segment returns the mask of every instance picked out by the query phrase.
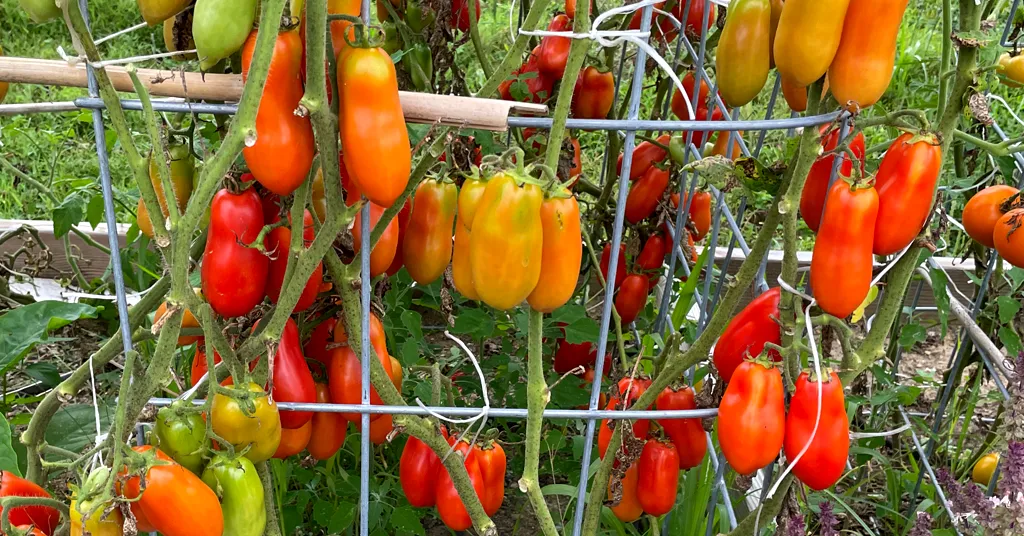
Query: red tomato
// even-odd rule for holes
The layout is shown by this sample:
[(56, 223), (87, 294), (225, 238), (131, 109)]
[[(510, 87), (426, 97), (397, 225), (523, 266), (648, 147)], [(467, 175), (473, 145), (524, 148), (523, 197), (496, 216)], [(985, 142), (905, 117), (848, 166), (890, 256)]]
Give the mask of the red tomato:
[[(33, 525), (48, 536), (52, 534), (60, 523), (60, 514), (55, 508), (40, 506), (22, 506), (13, 508), (8, 514), (9, 521), (14, 525)], [(51, 498), (50, 494), (33, 482), (22, 478), (8, 471), (1, 471), (0, 476), (0, 497), (32, 497)], [(0, 512), (4, 511), (0, 507)]]
[(331, 341), (334, 329), (338, 322), (337, 317), (330, 317), (317, 324), (303, 348), (303, 354), (308, 358), (314, 359), (327, 365), (330, 353), (327, 346)]
[[(546, 36), (542, 38), (539, 62), (539, 67), (541, 72), (556, 79), (562, 77), (567, 63), (571, 39), (567, 37)], [(553, 32), (563, 32), (572, 31), (572, 20), (564, 14), (559, 14), (553, 18), (547, 30)]]
[[(389, 223), (377, 243), (371, 250), (370, 259), (370, 277), (374, 278), (386, 272), (391, 265), (399, 248), (399, 224), (396, 217)], [(358, 257), (362, 245), (361, 224), (362, 210), (354, 218), (354, 225), (352, 229), (353, 245), (357, 258), (354, 262), (362, 262)], [(370, 226), (371, 232), (382, 216), (385, 208), (370, 202)]]
[[(331, 401), (336, 404), (362, 404), (361, 390), (362, 370), (360, 360), (349, 346), (342, 346), (331, 350), (331, 359), (328, 372)], [(392, 374), (390, 357), (386, 354), (378, 352), (378, 359), (390, 377)], [(360, 413), (342, 413), (343, 418), (351, 422), (360, 422)], [(371, 388), (371, 404), (380, 406), (382, 402), (375, 388)], [(371, 420), (380, 419), (381, 414), (370, 414)]]
[(624, 326), (632, 323), (641, 312), (646, 304), (649, 290), (648, 286), (649, 282), (647, 277), (639, 274), (631, 274), (626, 277), (617, 293), (614, 304), (616, 310), (619, 314), (621, 321)]
[(729, 464), (738, 474), (747, 475), (765, 466), (776, 458), (783, 445), (785, 422), (784, 390), (781, 372), (776, 368), (768, 368), (757, 362), (747, 361), (737, 367), (732, 380), (727, 387), (719, 407), (718, 422), (718, 437), (722, 452)]
[[(398, 244), (404, 243), (404, 237), (408, 223), (411, 211), (411, 205), (409, 200), (406, 201), (396, 217), (398, 229)], [(394, 258), (386, 273), (390, 276), (395, 275), (401, 269), (404, 264), (404, 257), (402, 247), (397, 247)]]
[(156, 459), (167, 463), (153, 466), (145, 473), (145, 487), (142, 488), (139, 475), (128, 478), (123, 487), (123, 496), (131, 501), (131, 508), (136, 517), (140, 516), (157, 531), (166, 536), (221, 536), (224, 526), (223, 512), (217, 496), (200, 478), (151, 445), (131, 447), (137, 452), (156, 450)]
[(672, 442), (663, 442), (656, 439), (649, 439), (645, 444), (638, 462), (638, 474), (637, 497), (646, 514), (654, 516), (660, 516), (669, 512), (675, 504), (677, 494), (680, 466), (676, 448)]
[(428, 285), (442, 276), (451, 260), (453, 247), (452, 239), (455, 219), (458, 206), (458, 188), (454, 183), (441, 180), (426, 179), (417, 186), (412, 209), (404, 232), (399, 226), (399, 234), (405, 234), (400, 248), (407, 263), (406, 269), (415, 281), (421, 285)]
[(613, 486), (613, 480), (609, 480), (608, 487), (608, 496), (611, 501), (618, 499), (617, 504), (609, 507), (617, 518), (624, 523), (631, 523), (639, 519), (643, 514), (643, 509), (637, 496), (638, 478), (638, 463), (634, 462), (626, 471), (619, 484), (620, 485), (618, 493), (615, 492), (615, 486)]
[[(657, 421), (669, 436), (676, 448), (680, 470), (690, 469), (701, 464), (706, 454), (707, 448), (707, 442), (701, 419), (697, 418), (685, 419), (661, 419)], [(675, 391), (670, 387), (666, 387), (656, 400), (656, 410), (688, 410), (697, 409), (695, 398), (695, 393), (692, 387), (683, 387)]]
[(256, 240), (264, 224), (261, 200), (252, 187), (238, 194), (234, 194), (225, 189), (218, 192), (212, 201), (210, 222), (206, 246), (201, 267), (202, 292), (215, 312), (226, 317), (244, 316), (264, 299), (270, 260), (258, 250), (244, 246)]
[[(276, 402), (314, 403), (316, 399), (316, 390), (313, 378), (301, 350), (297, 325), (290, 317), (284, 327), (273, 362), (273, 373), (270, 394)], [(310, 421), (313, 413), (306, 411), (292, 411), (282, 410), (280, 419), (282, 427), (288, 429), (300, 428)]]
[(875, 185), (879, 200), (877, 221), (874, 234), (873, 251), (876, 255), (891, 255), (898, 252), (910, 244), (919, 234), (931, 211), (933, 198), (942, 164), (941, 145), (936, 137), (930, 135), (918, 136), (906, 133), (896, 139), (889, 148), (876, 174)]
[(505, 493), (505, 478), (507, 466), (506, 455), (499, 442), (492, 441), (483, 448), (474, 445), (473, 450), (484, 480), (486, 493), (480, 497), (485, 513), (489, 516), (494, 516), (502, 505)]
[(282, 429), (281, 439), (277, 449), (271, 457), (279, 459), (284, 459), (302, 452), (306, 447), (311, 439), (312, 427), (312, 421), (310, 420), (300, 427), (292, 429), (286, 428)]
[[(710, 89), (704, 77), (701, 78), (700, 89), (698, 94), (694, 96), (694, 89), (696, 85), (696, 78), (693, 71), (690, 71), (680, 80), (685, 90), (691, 105), (696, 112), (702, 109), (707, 110), (712, 103), (709, 99)], [(681, 120), (691, 120), (692, 118), (684, 100), (682, 91), (675, 87), (670, 105), (674, 115)], [(701, 0), (691, 0), (697, 3)], [(696, 138), (695, 141), (696, 145), (700, 146), (700, 143), (696, 143)]]
[(1011, 210), (1001, 217), (994, 228), (993, 234), (994, 246), (997, 252), (1008, 262), (1017, 267), (1024, 267), (1024, 231), (1019, 230), (1024, 223), (1024, 209), (1019, 208)]
[(665, 251), (667, 247), (665, 238), (660, 233), (649, 236), (636, 260), (636, 269), (640, 272), (646, 274), (648, 279), (648, 291), (654, 288), (657, 284), (661, 276), (661, 270), (665, 256)]
[(842, 385), (836, 372), (830, 372), (829, 379), (821, 384), (821, 412), (817, 430), (811, 438), (818, 412), (818, 382), (811, 379), (806, 371), (797, 378), (795, 390), (791, 398), (785, 427), (784, 451), (790, 464), (806, 446), (807, 450), (792, 468), (793, 474), (813, 490), (822, 490), (832, 486), (841, 476), (845, 469), (849, 453), (849, 425)]
[[(518, 100), (512, 91), (512, 86), (518, 80), (526, 85), (526, 91), (530, 102), (541, 103), (553, 96), (553, 87), (555, 80), (540, 71), (540, 58), (541, 48), (538, 44), (533, 50), (525, 63), (513, 72), (510, 78), (500, 84), (498, 90), (503, 100)], [(519, 75), (536, 72), (536, 75), (527, 77), (519, 80)]]
[[(615, 289), (620, 287), (626, 276), (626, 267), (625, 244), (620, 245), (614, 284), (609, 291), (609, 293), (614, 292)], [(608, 273), (610, 261), (611, 247), (611, 243), (606, 243), (603, 249), (600, 264), (602, 275), (607, 285), (608, 282)]]
[(852, 187), (844, 181), (836, 181), (829, 194), (817, 239), (814, 246), (810, 271), (810, 280), (815, 298), (823, 311), (839, 318), (845, 318), (855, 311), (868, 294), (871, 284), (873, 265), (872, 242), (878, 211), (878, 195), (873, 187)]
[[(341, 413), (326, 413), (318, 412), (313, 414), (312, 421), (312, 432), (307, 448), (310, 455), (316, 460), (326, 460), (333, 456), (341, 447), (345, 441), (348, 422)], [(331, 403), (329, 387), (323, 383), (316, 383), (316, 402), (321, 403)]]
[[(810, 170), (801, 195), (800, 208), (800, 214), (811, 230), (817, 233), (820, 223), (823, 209), (826, 205), (825, 201), (832, 169), (834, 165), (835, 155), (828, 155), (817, 159)], [(859, 159), (858, 163), (862, 176), (864, 172), (865, 139), (862, 132), (860, 131), (850, 144), (850, 148)], [(839, 135), (838, 129), (834, 129), (821, 140), (824, 152), (834, 151), (837, 146)], [(837, 177), (850, 177), (854, 166), (848, 155), (844, 155)], [(822, 126), (820, 131), (824, 133), (828, 126)]]
[(603, 119), (607, 117), (614, 103), (615, 81), (613, 74), (609, 71), (604, 73), (593, 66), (587, 66), (580, 74), (575, 87), (572, 103), (572, 112), (574, 117), (584, 119)]
[[(269, 71), (256, 118), (256, 140), (254, 144), (243, 147), (243, 155), (251, 172), (264, 187), (279, 195), (289, 195), (308, 177), (316, 148), (310, 117), (294, 114), (304, 93), (300, 71), (302, 63), (302, 41), (297, 29), (278, 33)], [(253, 30), (242, 48), (242, 67), (243, 81), (247, 77), (254, 52), (258, 32)]]
[[(438, 515), (447, 527), (454, 531), (464, 531), (472, 527), (472, 521), (452, 482), (447, 470), (442, 469), (438, 473), (435, 488)], [(464, 463), (471, 482), (478, 498), (487, 496), (486, 482), (473, 448), (467, 443), (459, 441), (455, 446), (455, 452), (450, 455), (454, 456), (457, 453), (464, 457)], [(431, 482), (423, 482), (425, 486)]]
[(631, 186), (625, 205), (625, 219), (632, 224), (636, 224), (654, 213), (668, 186), (669, 180), (669, 171), (661, 169), (655, 166), (651, 166), (644, 175)]
[(995, 246), (993, 234), (996, 224), (1003, 215), (1001, 205), (1009, 198), (1018, 193), (1018, 189), (1008, 185), (996, 185), (985, 188), (973, 196), (967, 203), (964, 209), (962, 218), (964, 227), (970, 237), (990, 248)]
[(436, 482), (440, 471), (444, 471), (440, 460), (430, 447), (415, 437), (409, 436), (400, 458), (399, 473), (402, 489), (409, 503), (414, 507), (433, 507), (436, 503), (436, 488), (430, 484)]
[[(264, 246), (270, 256), (266, 293), (272, 303), (277, 303), (283, 285), (289, 259), (289, 252), (291, 236), (291, 231), (289, 227), (276, 227), (269, 232), (264, 241)], [(323, 264), (321, 260), (317, 265), (307, 282), (293, 310), (296, 313), (306, 310), (314, 303), (323, 283)], [(307, 249), (314, 237), (312, 214), (306, 209), (304, 221), (304, 238)]]
[[(191, 368), (190, 379), (191, 386), (194, 387), (202, 377), (207, 373), (208, 369), (207, 357), (205, 351), (208, 350), (204, 347), (197, 347), (193, 360)], [(218, 353), (214, 352), (214, 363), (215, 365), (221, 362), (221, 358)]]
[[(671, 140), (671, 135), (665, 134), (656, 139), (661, 146), (655, 144), (647, 141), (641, 143), (634, 148), (630, 171), (629, 180), (633, 181), (645, 174), (654, 163), (662, 162), (666, 159), (667, 151), (664, 147), (668, 147)], [(621, 176), (623, 156), (619, 154), (616, 173)]]
[[(722, 380), (728, 383), (737, 367), (747, 358), (756, 358), (764, 352), (766, 343), (781, 344), (781, 328), (778, 322), (781, 318), (779, 308), (781, 300), (781, 288), (777, 287), (764, 292), (752, 301), (730, 321), (717, 342), (713, 354), (714, 364)], [(781, 356), (775, 349), (769, 349), (766, 355), (775, 361), (781, 361)]]
[[(451, 27), (462, 32), (470, 32), (470, 8), (467, 0), (452, 0), (452, 10)], [(479, 21), (481, 13), (481, 5), (480, 0), (475, 0), (475, 8), (474, 13), (476, 21)]]

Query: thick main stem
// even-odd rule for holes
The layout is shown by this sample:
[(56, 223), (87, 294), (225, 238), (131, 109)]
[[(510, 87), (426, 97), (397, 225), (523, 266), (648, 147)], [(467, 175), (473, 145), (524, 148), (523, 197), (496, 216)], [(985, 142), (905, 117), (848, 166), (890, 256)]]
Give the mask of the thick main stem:
[(544, 377), (543, 354), (543, 313), (531, 309), (529, 314), (528, 369), (527, 401), (528, 407), (526, 430), (524, 472), (519, 482), (520, 490), (527, 494), (539, 522), (542, 533), (548, 536), (557, 536), (557, 532), (552, 516), (541, 491), (539, 480), (539, 461), (544, 409), (550, 396)]

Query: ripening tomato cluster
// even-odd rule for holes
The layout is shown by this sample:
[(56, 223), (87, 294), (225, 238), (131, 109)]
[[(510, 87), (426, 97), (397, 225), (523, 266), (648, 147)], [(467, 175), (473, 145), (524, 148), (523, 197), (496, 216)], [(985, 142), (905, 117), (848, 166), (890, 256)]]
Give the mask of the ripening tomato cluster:
[[(422, 508), (435, 507), (441, 519), (448, 528), (455, 531), (465, 531), (472, 527), (472, 521), (448, 473), (437, 454), (423, 442), (415, 437), (410, 436), (404, 448), (400, 459), (399, 474), (402, 490), (411, 506)], [(460, 458), (466, 469), (473, 487), (487, 515), (492, 516), (499, 510), (504, 500), (505, 488), (504, 482), (507, 462), (505, 453), (499, 442), (491, 440), (478, 444), (471, 444), (454, 436), (449, 437), (443, 426), (441, 431), (452, 449), (451, 456)]]
[[(609, 481), (609, 498), (617, 505), (610, 507), (618, 519), (624, 522), (633, 522), (643, 514), (658, 516), (668, 513), (675, 504), (679, 473), (700, 465), (707, 453), (707, 438), (700, 418), (658, 419), (653, 427), (650, 420), (637, 420), (631, 424), (626, 420), (615, 420), (617, 426), (628, 426), (634, 437), (644, 445), (639, 453), (625, 452), (625, 458), (636, 460), (624, 469), (617, 456), (615, 464), (618, 477)], [(651, 380), (627, 377), (620, 380), (615, 387), (606, 407), (609, 411), (627, 409), (650, 387)], [(697, 408), (694, 388), (685, 386), (669, 386), (656, 399), (656, 410), (691, 410)], [(598, 450), (602, 459), (606, 455), (613, 431), (610, 419), (601, 421), (598, 437)], [(632, 442), (623, 441), (621, 449), (627, 450)]]
[(1017, 267), (1024, 267), (1024, 231), (1019, 231), (1024, 224), (1024, 201), (1018, 189), (1007, 185), (996, 185), (985, 188), (973, 196), (966, 205), (963, 212), (963, 226), (970, 237), (989, 248), (994, 248), (1003, 259)]
[[(811, 262), (810, 279), (815, 299), (823, 311), (839, 318), (846, 318), (863, 303), (870, 290), (873, 273), (874, 255), (888, 256), (901, 252), (917, 238), (928, 219), (942, 161), (940, 143), (934, 135), (905, 133), (892, 142), (872, 182), (849, 179), (854, 163), (845, 160), (840, 170), (841, 179), (828, 186), (834, 155), (820, 158), (812, 168), (801, 196), (801, 215), (810, 228), (817, 233)], [(859, 133), (850, 143), (851, 150), (859, 159), (864, 153), (864, 139)], [(822, 140), (825, 150), (836, 145), (837, 133), (833, 131)], [(857, 164), (863, 174), (863, 158)]]
[[(782, 375), (778, 368), (762, 360), (747, 360), (738, 365), (732, 374), (720, 404), (717, 421), (719, 445), (728, 463), (738, 474), (747, 475), (769, 464), (783, 451), (791, 464), (793, 474), (812, 489), (821, 490), (830, 487), (841, 477), (846, 465), (849, 452), (849, 425), (842, 385), (836, 373), (825, 370), (828, 379), (820, 380), (804, 372), (799, 375), (787, 412)], [(815, 430), (820, 398), (820, 419)]]
[(730, 106), (739, 107), (751, 102), (761, 91), (773, 66), (781, 74), (784, 97), (794, 111), (804, 111), (806, 107), (806, 88), (824, 76), (838, 103), (853, 108), (866, 108), (877, 102), (885, 92), (892, 77), (898, 31), (909, 0), (739, 0), (732, 2), (719, 40), (716, 57), (716, 77), (723, 100)]

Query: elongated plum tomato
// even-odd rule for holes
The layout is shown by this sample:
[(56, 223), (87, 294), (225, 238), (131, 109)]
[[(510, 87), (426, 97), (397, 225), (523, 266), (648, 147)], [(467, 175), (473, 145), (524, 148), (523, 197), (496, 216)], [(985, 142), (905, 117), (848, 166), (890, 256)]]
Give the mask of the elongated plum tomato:
[[(273, 228), (267, 235), (264, 242), (264, 247), (271, 256), (266, 289), (267, 296), (272, 303), (277, 303), (283, 285), (289, 259), (291, 229), (286, 226)], [(293, 314), (306, 310), (314, 303), (323, 283), (323, 264), (321, 260), (314, 269), (293, 309)], [(306, 209), (304, 217), (304, 229), (303, 234), (305, 245), (308, 248), (314, 237), (313, 219), (310, 211)]]
[(1019, 208), (1011, 210), (1002, 216), (996, 224), (993, 231), (994, 248), (1006, 261), (1019, 268), (1024, 268), (1024, 230), (1020, 230), (1024, 223), (1024, 209)]
[[(643, 176), (650, 168), (654, 163), (664, 161), (667, 156), (667, 152), (665, 148), (670, 144), (671, 137), (668, 133), (659, 137), (657, 140), (660, 145), (645, 141), (636, 146), (634, 150), (630, 169), (629, 180), (633, 181)], [(621, 175), (623, 156), (619, 155), (616, 172)]]
[(632, 224), (636, 224), (653, 214), (669, 183), (669, 170), (651, 166), (643, 176), (632, 184), (626, 201), (625, 212), (625, 219)]
[[(616, 267), (615, 280), (610, 291), (613, 291), (621, 286), (627, 275), (627, 271), (625, 249), (625, 244), (620, 244)], [(602, 255), (600, 261), (600, 269), (603, 277), (606, 283), (608, 282), (608, 275), (611, 256), (611, 243), (606, 243), (602, 251)]]
[(444, 470), (440, 460), (433, 450), (420, 440), (410, 435), (400, 457), (399, 472), (401, 487), (409, 503), (414, 507), (422, 508), (436, 506), (436, 487), (430, 484), (436, 482), (439, 472)]
[[(472, 521), (447, 471), (443, 469), (438, 472), (438, 477), (435, 482), (435, 495), (438, 515), (447, 527), (454, 531), (464, 531), (472, 527)], [(459, 455), (463, 457), (465, 467), (477, 496), (482, 500), (487, 494), (486, 483), (474, 449), (466, 442), (460, 441), (455, 444), (453, 455)], [(431, 481), (426, 481), (421, 485), (430, 485)]]
[[(40, 506), (23, 506), (12, 508), (8, 514), (8, 518), (13, 525), (33, 525), (50, 536), (55, 530), (60, 522), (60, 514), (55, 508)], [(20, 477), (9, 471), (1, 471), (0, 476), (0, 497), (34, 497), (51, 498), (50, 494), (35, 483)], [(0, 512), (4, 511), (0, 507)]]
[[(284, 327), (273, 364), (273, 378), (271, 394), (276, 401), (302, 403), (313, 403), (316, 399), (314, 380), (301, 350), (298, 327), (292, 319), (288, 318)], [(313, 413), (306, 411), (282, 411), (280, 419), (282, 427), (291, 429), (300, 428), (310, 421)]]
[(312, 433), (312, 421), (310, 420), (300, 427), (292, 429), (287, 428), (283, 428), (281, 441), (277, 449), (273, 455), (273, 458), (280, 459), (284, 459), (302, 452), (308, 444)]
[(620, 481), (609, 480), (608, 487), (608, 496), (615, 504), (609, 507), (617, 519), (624, 523), (631, 523), (639, 519), (644, 513), (643, 507), (640, 503), (637, 494), (638, 480), (639, 476), (638, 463), (634, 462), (626, 471)]
[(202, 291), (214, 311), (225, 317), (245, 316), (264, 299), (270, 259), (257, 249), (244, 246), (256, 240), (265, 223), (260, 198), (252, 187), (238, 194), (225, 190), (219, 191), (212, 200), (210, 225), (201, 268)]
[[(822, 490), (832, 486), (840, 477), (845, 469), (849, 452), (849, 425), (842, 385), (836, 372), (828, 371), (828, 379), (820, 383), (821, 395), (820, 418), (816, 432), (814, 428), (818, 412), (819, 382), (810, 378), (808, 372), (802, 372), (798, 378), (786, 418), (784, 449), (787, 460), (791, 461), (793, 474), (813, 490)], [(792, 462), (806, 448), (800, 460)]]
[[(361, 404), (361, 391), (362, 369), (359, 358), (348, 345), (333, 349), (328, 372), (331, 401), (336, 404)], [(380, 363), (390, 378), (392, 374), (390, 357), (385, 353), (377, 352)], [(371, 404), (381, 406), (382, 402), (375, 388), (371, 388)], [(356, 413), (342, 413), (343, 418), (351, 422), (356, 422), (360, 420), (360, 415)], [(380, 418), (381, 414), (371, 414), (371, 420), (376, 420)]]
[[(689, 205), (689, 216), (694, 225), (696, 233), (691, 235), (695, 241), (700, 241), (705, 237), (711, 228), (712, 224), (712, 195), (707, 192), (699, 191), (694, 194), (693, 200)], [(670, 198), (674, 208), (678, 208), (680, 199), (679, 194), (671, 194)], [(687, 202), (688, 194), (684, 194), (683, 199), (684, 207)]]
[(264, 490), (255, 466), (251, 461), (243, 457), (236, 457), (223, 453), (218, 453), (211, 460), (202, 476), (202, 481), (217, 493), (223, 511), (225, 535), (252, 536), (261, 535), (266, 528), (267, 510), (264, 503)]
[(186, 8), (189, 4), (191, 0), (138, 0), (138, 5), (140, 13), (149, 26), (154, 26), (175, 15)]
[(1001, 209), (1001, 205), (1009, 198), (1018, 193), (1018, 189), (1007, 185), (995, 185), (986, 188), (974, 195), (967, 203), (963, 211), (962, 219), (964, 227), (970, 237), (990, 248), (995, 245), (993, 232), (998, 221), (1004, 214)]
[(433, 179), (427, 179), (420, 183), (416, 190), (412, 208), (401, 246), (407, 270), (414, 280), (421, 285), (427, 285), (438, 279), (444, 272), (451, 260), (453, 247), (452, 236), (454, 223), (458, 207), (458, 188), (454, 183)]
[[(397, 219), (393, 219), (388, 224), (376, 245), (372, 247), (370, 257), (370, 277), (373, 278), (386, 272), (393, 261), (399, 246), (399, 225)], [(362, 245), (362, 209), (356, 215), (352, 229), (353, 247), (356, 254), (360, 253)], [(384, 212), (385, 208), (371, 202), (369, 206), (371, 231), (377, 224)]]
[(587, 66), (580, 74), (575, 87), (572, 103), (572, 112), (574, 117), (584, 119), (603, 119), (607, 117), (614, 102), (615, 80), (611, 71), (603, 72), (593, 66)]
[(624, 280), (618, 291), (614, 302), (615, 308), (619, 315), (622, 323), (625, 325), (633, 322), (646, 305), (648, 294), (648, 277), (638, 274), (630, 274)]
[(498, 310), (506, 310), (522, 302), (535, 288), (540, 278), (543, 249), (543, 225), (539, 216), (544, 194), (538, 186), (526, 183), (521, 186), (517, 185), (515, 177), (507, 172), (496, 175), (489, 181), (474, 218), (470, 241), (470, 261), (475, 289), (482, 301)]
[[(369, 321), (370, 329), (370, 339), (373, 350), (377, 353), (378, 357), (388, 355), (386, 344), (386, 335), (384, 331), (383, 325), (375, 313), (371, 312)], [(335, 326), (334, 335), (334, 343), (339, 344), (348, 344), (348, 338), (346, 329), (343, 323), (339, 323)]]
[[(539, 63), (540, 71), (546, 75), (557, 79), (563, 76), (568, 57), (571, 39), (567, 37), (551, 36), (546, 36), (541, 39)], [(551, 32), (561, 32), (572, 31), (572, 21), (567, 15), (559, 14), (554, 17), (550, 23), (547, 30)]]
[(482, 447), (478, 445), (472, 446), (485, 483), (485, 494), (479, 497), (487, 515), (492, 516), (496, 514), (502, 505), (505, 493), (505, 487), (504, 483), (507, 466), (506, 454), (498, 441), (491, 441)]
[[(256, 140), (254, 144), (243, 147), (243, 155), (250, 171), (265, 188), (279, 195), (289, 195), (306, 179), (312, 166), (315, 144), (309, 115), (302, 117), (294, 113), (304, 93), (300, 72), (302, 57), (301, 39), (297, 29), (278, 33), (269, 73), (256, 117)], [(242, 49), (242, 65), (243, 79), (247, 78), (254, 52), (258, 32), (253, 30)]]
[(837, 181), (830, 191), (820, 229), (813, 249), (810, 278), (814, 296), (823, 311), (839, 318), (848, 317), (863, 301), (870, 290), (873, 265), (872, 245), (879, 204), (878, 195), (873, 187), (854, 187), (843, 181)]
[(770, 0), (771, 6), (770, 32), (769, 37), (769, 47), (770, 67), (775, 69), (774, 46), (778, 27), (784, 5), (784, 0)]
[(719, 42), (715, 61), (717, 78), (721, 95), (726, 104), (731, 107), (740, 107), (752, 101), (760, 92), (767, 80), (770, 67), (770, 56), (769, 52), (771, 27), (771, 9), (770, 0), (738, 0), (731, 3), (725, 24)]
[(251, 382), (246, 389), (256, 397), (252, 400), (256, 410), (248, 413), (236, 399), (221, 393), (215, 395), (211, 412), (212, 426), (215, 433), (234, 445), (237, 450), (249, 447), (245, 457), (256, 463), (268, 460), (277, 449), (281, 440), (281, 421), (276, 402), (267, 396), (262, 387)]
[(411, 169), (411, 151), (403, 112), (399, 98), (395, 67), (389, 55), (380, 48), (351, 48), (339, 55), (337, 74), (340, 97), (339, 122), (346, 169), (363, 195), (381, 207), (390, 207), (404, 190), (408, 182)]
[(848, 102), (858, 108), (869, 107), (879, 100), (889, 85), (894, 67), (898, 33), (909, 0), (857, 0), (850, 2), (845, 16), (840, 44), (828, 71), (831, 90), (837, 101), (845, 107)]
[(941, 145), (933, 135), (916, 136), (906, 132), (896, 139), (889, 148), (876, 175), (875, 187), (879, 200), (878, 212), (874, 235), (873, 252), (877, 255), (893, 255), (909, 245), (919, 234), (931, 211), (933, 198), (942, 164)]
[(679, 477), (679, 463), (678, 454), (675, 446), (671, 441), (665, 442), (655, 439), (648, 439), (638, 461), (638, 474), (637, 497), (646, 514), (654, 516), (660, 516), (669, 512), (675, 504)]
[[(657, 421), (669, 436), (676, 448), (678, 458), (679, 470), (685, 470), (698, 466), (703, 460), (707, 451), (707, 442), (701, 419), (697, 418), (688, 418), (684, 419), (661, 419)], [(667, 410), (690, 410), (697, 409), (695, 398), (695, 390), (691, 387), (684, 387), (677, 389), (666, 387), (656, 400), (656, 409), (660, 411)]]
[(737, 367), (732, 380), (727, 387), (719, 407), (718, 424), (719, 442), (723, 453), (732, 468), (740, 475), (750, 474), (766, 465), (776, 458), (783, 445), (785, 422), (784, 390), (781, 374), (777, 368), (769, 368), (757, 362), (747, 361)]
[(165, 463), (153, 466), (145, 473), (145, 485), (143, 489), (138, 475), (127, 479), (122, 490), (125, 498), (131, 500), (131, 508), (136, 517), (142, 516), (154, 529), (166, 536), (220, 536), (224, 529), (224, 514), (217, 496), (200, 478), (169, 458), (166, 454), (149, 445), (132, 447), (137, 452), (144, 453), (155, 450), (155, 459)]
[[(816, 233), (819, 228), (829, 186), (830, 178), (836, 155), (826, 155), (818, 158), (812, 166), (801, 194), (800, 207), (800, 215), (811, 230)], [(858, 159), (857, 164), (863, 176), (864, 170), (865, 140), (862, 132), (858, 132), (856, 136), (850, 143), (851, 150)], [(835, 150), (837, 146), (840, 132), (834, 128), (823, 137), (822, 142), (823, 151), (828, 152)], [(838, 177), (850, 178), (854, 164), (846, 154), (838, 171)], [(826, 127), (822, 126), (820, 131), (824, 134)]]
[[(606, 408), (608, 410), (629, 409), (651, 384), (650, 380), (641, 378), (633, 379), (629, 377), (621, 378), (614, 389)], [(599, 428), (598, 443), (599, 455), (604, 458), (610, 443), (613, 432), (607, 419), (603, 419)], [(645, 439), (650, 429), (650, 420), (640, 419), (633, 422), (632, 429), (633, 435), (638, 439)], [(616, 425), (628, 425), (628, 420), (617, 420)], [(627, 447), (627, 443), (623, 442), (623, 448)]]
[[(681, 82), (692, 107), (696, 111), (702, 109), (707, 110), (709, 106), (709, 100), (710, 88), (703, 76), (701, 79), (699, 93), (695, 94), (696, 78), (693, 71), (688, 71), (686, 75), (682, 77)], [(670, 105), (673, 112), (676, 117), (682, 120), (691, 120), (692, 117), (685, 103), (683, 93), (675, 87)]]
[(471, 231), (474, 219), (481, 200), (486, 190), (487, 182), (474, 178), (467, 178), (463, 184), (459, 193), (458, 204), (458, 218), (467, 231)]
[[(183, 144), (172, 142), (168, 147), (166, 154), (174, 196), (179, 211), (184, 212), (193, 190), (193, 177), (195, 168), (189, 147)], [(148, 167), (150, 180), (154, 188), (161, 211), (165, 218), (169, 215), (167, 201), (157, 162), (152, 153), (148, 156)], [(151, 238), (154, 238), (153, 222), (141, 196), (138, 205), (137, 220), (140, 232)]]
[[(451, 27), (462, 32), (466, 32), (470, 31), (470, 13), (471, 9), (468, 0), (452, 0), (452, 10)], [(478, 21), (481, 15), (481, 4), (480, 0), (474, 0), (475, 8), (473, 8), (474, 19)]]
[(567, 302), (575, 291), (579, 276), (582, 257), (582, 239), (579, 207), (575, 198), (564, 188), (560, 194), (565, 197), (549, 197), (541, 203), (540, 216), (543, 229), (543, 244), (540, 279), (526, 300), (533, 309), (545, 313), (550, 313)]
[(303, 355), (310, 358), (325, 364), (328, 362), (329, 351), (327, 346), (333, 337), (334, 328), (338, 323), (337, 317), (330, 317), (318, 323), (303, 347)]
[[(306, 449), (315, 460), (325, 460), (331, 458), (343, 445), (346, 437), (348, 422), (341, 414), (330, 412), (315, 412), (311, 421), (312, 425), (311, 434)], [(316, 383), (317, 403), (331, 403), (329, 387), (323, 383)]]
[(661, 274), (661, 270), (665, 256), (666, 246), (666, 241), (663, 235), (659, 233), (649, 237), (645, 243), (640, 253), (635, 260), (636, 267), (634, 268), (639, 272), (645, 274), (648, 279), (648, 289), (649, 291), (655, 287), (660, 279)]
[(844, 19), (851, 0), (787, 0), (784, 4), (776, 35), (774, 46), (774, 55), (777, 69), (782, 76), (787, 77), (801, 87), (809, 86), (825, 74), (837, 52), (843, 30)]
[[(781, 329), (779, 323), (780, 315), (781, 289), (777, 287), (763, 293), (752, 301), (730, 321), (716, 344), (713, 354), (714, 364), (722, 380), (728, 383), (737, 367), (747, 358), (756, 358), (764, 352), (766, 343), (781, 344)], [(781, 361), (781, 356), (775, 349), (769, 349), (766, 355), (775, 361)]]
[(478, 300), (479, 296), (475, 287), (470, 260), (470, 254), (471, 232), (466, 228), (461, 217), (456, 223), (452, 261), (452, 278), (456, 290), (466, 298), (470, 300)]

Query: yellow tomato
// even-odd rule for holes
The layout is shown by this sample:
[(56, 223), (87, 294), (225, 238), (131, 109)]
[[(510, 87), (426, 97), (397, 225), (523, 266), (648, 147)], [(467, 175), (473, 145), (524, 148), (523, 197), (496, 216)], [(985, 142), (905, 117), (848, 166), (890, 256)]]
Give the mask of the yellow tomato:
[(215, 433), (239, 450), (250, 447), (244, 456), (255, 463), (270, 459), (276, 451), (281, 441), (282, 433), (279, 413), (275, 402), (270, 399), (259, 385), (250, 382), (247, 390), (260, 395), (252, 401), (255, 409), (248, 415), (238, 400), (220, 393), (215, 396), (212, 406), (212, 428)]
[(976, 483), (980, 484), (984, 486), (988, 486), (999, 461), (999, 453), (993, 452), (980, 458), (973, 468), (972, 475), (972, 480)]

